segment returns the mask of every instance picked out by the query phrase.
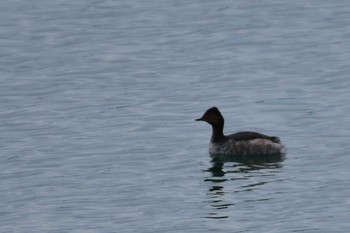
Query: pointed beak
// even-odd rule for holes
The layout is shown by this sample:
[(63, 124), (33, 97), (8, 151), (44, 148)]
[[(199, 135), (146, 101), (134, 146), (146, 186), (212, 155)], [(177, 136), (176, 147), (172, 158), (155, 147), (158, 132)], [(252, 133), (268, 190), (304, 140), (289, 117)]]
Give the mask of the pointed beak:
[(203, 121), (203, 119), (201, 118), (197, 118), (199, 119), (195, 119), (195, 121)]

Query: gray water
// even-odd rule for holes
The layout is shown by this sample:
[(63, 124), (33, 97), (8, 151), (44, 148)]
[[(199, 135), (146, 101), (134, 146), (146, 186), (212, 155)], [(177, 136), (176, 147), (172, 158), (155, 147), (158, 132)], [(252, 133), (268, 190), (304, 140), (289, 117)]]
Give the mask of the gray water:
[[(321, 0), (299, 1), (266, 0), (180, 1), (161, 0), (145, 1), (78, 0), (74, 1), (18, 0), (2, 0), (0, 20), (0, 160), (0, 232), (246, 232), (347, 232), (350, 227), (350, 182), (349, 178), (350, 150), (350, 76), (350, 2), (346, 0), (332, 1)], [(236, 162), (219, 163), (212, 161), (207, 151), (211, 130), (209, 125), (193, 121), (211, 106), (218, 106), (226, 119), (225, 132), (230, 133), (242, 130), (251, 130), (280, 137), (287, 149), (286, 159), (280, 162), (265, 164), (243, 164)]]

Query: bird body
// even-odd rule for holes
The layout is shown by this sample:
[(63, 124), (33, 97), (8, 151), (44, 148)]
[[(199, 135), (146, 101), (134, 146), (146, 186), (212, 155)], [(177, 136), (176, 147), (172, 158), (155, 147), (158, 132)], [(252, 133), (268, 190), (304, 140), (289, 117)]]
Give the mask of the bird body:
[(280, 154), (284, 152), (284, 147), (281, 143), (279, 138), (274, 136), (268, 136), (260, 133), (249, 131), (244, 131), (229, 135), (224, 135), (223, 131), (224, 123), (224, 119), (219, 111), (216, 107), (212, 107), (206, 111), (202, 117), (195, 120), (200, 121), (204, 121), (212, 125), (212, 136), (210, 141), (209, 150), (209, 155), (218, 155), (216, 154), (225, 155), (261, 155)]

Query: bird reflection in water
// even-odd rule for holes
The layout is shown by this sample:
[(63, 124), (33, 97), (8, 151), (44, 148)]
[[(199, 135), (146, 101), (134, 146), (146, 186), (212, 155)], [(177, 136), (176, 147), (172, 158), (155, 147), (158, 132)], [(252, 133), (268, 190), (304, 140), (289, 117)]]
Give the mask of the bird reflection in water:
[[(209, 203), (213, 210), (207, 213), (206, 218), (216, 219), (229, 218), (225, 213), (225, 209), (242, 201), (250, 201), (248, 200), (238, 200), (231, 194), (242, 192), (246, 192), (251, 191), (263, 185), (274, 181), (271, 177), (275, 176), (276, 170), (282, 167), (282, 163), (285, 157), (284, 153), (278, 155), (273, 155), (264, 158), (258, 157), (255, 158), (250, 156), (249, 159), (242, 157), (216, 156), (212, 157), (211, 165), (205, 172), (210, 175), (205, 177), (204, 182), (210, 182), (209, 192), (207, 193), (210, 198)], [(255, 201), (261, 201), (266, 200), (259, 197), (256, 197)], [(252, 184), (251, 180), (255, 181)], [(231, 199), (232, 201), (227, 201)]]

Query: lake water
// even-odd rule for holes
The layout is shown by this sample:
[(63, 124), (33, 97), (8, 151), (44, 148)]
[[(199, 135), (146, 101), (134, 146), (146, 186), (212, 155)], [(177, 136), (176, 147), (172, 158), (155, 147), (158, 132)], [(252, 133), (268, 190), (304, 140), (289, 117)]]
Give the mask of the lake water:
[[(179, 1), (163, 0), (145, 1), (79, 0), (75, 1), (15, 0), (2, 0), (0, 20), (0, 123), (1, 150), (0, 177), (0, 232), (131, 232), (348, 232), (350, 225), (350, 154), (350, 65), (350, 2), (345, 0), (333, 1), (320, 0), (300, 1), (265, 0)], [(242, 130), (251, 130), (280, 137), (287, 149), (286, 159), (280, 162), (265, 164), (241, 164), (237, 162), (220, 163), (212, 161), (208, 153), (208, 145), (211, 133), (210, 125), (194, 121), (208, 108), (216, 105), (222, 112), (226, 120), (225, 133), (231, 133)]]

